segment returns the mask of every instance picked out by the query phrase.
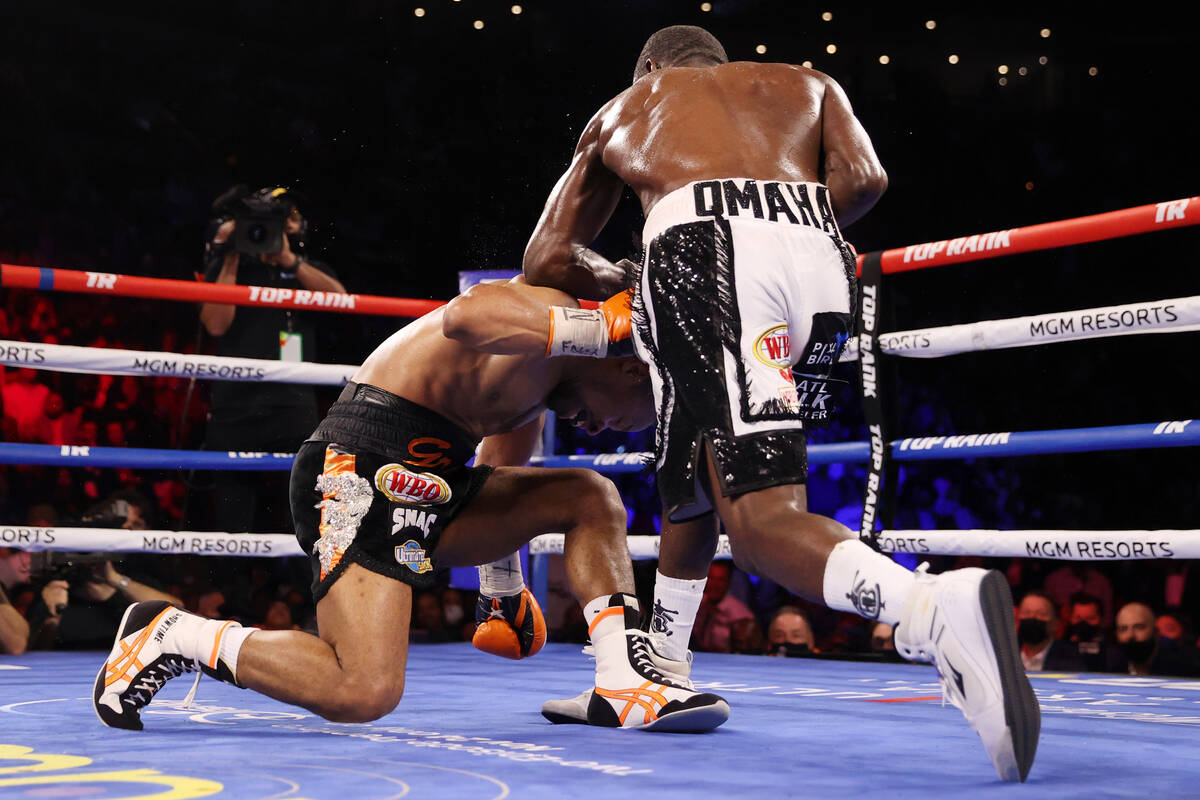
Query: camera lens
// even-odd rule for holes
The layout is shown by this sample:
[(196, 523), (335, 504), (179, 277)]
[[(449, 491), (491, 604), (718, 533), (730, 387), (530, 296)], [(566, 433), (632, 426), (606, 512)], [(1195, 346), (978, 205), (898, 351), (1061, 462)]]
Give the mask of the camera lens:
[(247, 232), (247, 236), (250, 241), (257, 244), (266, 240), (266, 227), (260, 224), (250, 226)]

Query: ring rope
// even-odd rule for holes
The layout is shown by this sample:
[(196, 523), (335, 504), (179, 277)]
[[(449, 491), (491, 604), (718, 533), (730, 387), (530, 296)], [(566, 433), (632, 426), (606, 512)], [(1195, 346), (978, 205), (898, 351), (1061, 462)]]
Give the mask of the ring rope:
[[(1173, 447), (1200, 446), (1200, 426), (1190, 420), (1103, 427), (904, 438), (891, 443), (891, 456), (898, 461), (946, 460), (982, 457), (999, 457)], [(289, 471), (294, 455), (290, 453), (209, 451), (0, 443), (0, 464), (139, 468), (150, 469), (202, 469), (260, 471)], [(648, 453), (601, 454), (545, 456), (532, 459), (531, 464), (546, 467), (588, 467), (605, 474), (641, 473), (652, 456)], [(866, 442), (812, 444), (808, 449), (809, 465), (868, 461), (871, 446)]]
[[(1176, 227), (1200, 224), (1200, 197), (1191, 197), (1004, 230), (912, 245), (885, 250), (880, 254), (883, 274), (903, 272), (950, 264), (1118, 238)], [(860, 275), (864, 256), (860, 255), (857, 261)]]
[[(1200, 295), (1162, 300), (1078, 310), (880, 334), (879, 341), (884, 353), (905, 357), (934, 358), (972, 352), (1032, 346), (1049, 343), (1148, 333), (1186, 332), (1200, 330)], [(859, 356), (858, 336), (853, 336), (847, 342), (838, 361), (844, 362), (856, 361)]]
[(279, 382), (321, 385), (345, 385), (359, 367), (351, 365), (229, 357), (51, 344), (41, 344), (0, 339), (0, 363), (16, 366), (75, 373), (191, 378), (249, 382)]
[[(1200, 559), (1200, 530), (1133, 530), (1111, 531), (1079, 530), (967, 530), (887, 530), (880, 532), (880, 544), (883, 551), (923, 555), (967, 555), (1009, 557), (1029, 557), (1062, 560), (1091, 560)], [(304, 555), (293, 535), (276, 533), (267, 534), (154, 530), (135, 531), (98, 528), (17, 527), (0, 527), (0, 546), (32, 551), (116, 552), (261, 557), (284, 557)], [(639, 560), (659, 558), (659, 535), (631, 535), (626, 537), (632, 558)], [(545, 534), (531, 539), (529, 555), (562, 554), (565, 537), (561, 534)], [(728, 536), (720, 535), (716, 558), (731, 558)]]
[[(1200, 330), (1200, 296), (1178, 298), (881, 334), (880, 339), (884, 352), (907, 357), (932, 358), (972, 352), (1123, 335)], [(79, 373), (160, 376), (251, 382), (283, 382), (322, 385), (344, 385), (358, 368), (352, 365), (239, 358), (0, 340), (0, 364)], [(841, 362), (855, 361), (859, 358), (857, 337), (850, 338), (840, 357)]]
[(235, 305), (330, 311), (343, 313), (385, 315), (415, 318), (443, 305), (445, 301), (391, 297), (233, 284), (213, 284), (201, 282), (42, 267), (0, 264), (0, 286), (48, 291), (78, 292), (190, 302), (211, 302)]

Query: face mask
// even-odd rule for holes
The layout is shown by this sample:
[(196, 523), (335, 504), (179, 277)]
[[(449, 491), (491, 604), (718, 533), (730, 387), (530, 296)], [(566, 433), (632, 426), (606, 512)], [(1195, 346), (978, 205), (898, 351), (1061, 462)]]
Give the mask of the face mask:
[(786, 642), (776, 646), (775, 650), (775, 654), (787, 657), (805, 657), (811, 653), (810, 647), (806, 644), (798, 644)]
[(1017, 633), (1018, 641), (1022, 644), (1030, 645), (1040, 643), (1044, 641), (1048, 638), (1047, 622), (1041, 620), (1029, 618), (1020, 620)]
[(460, 606), (447, 606), (444, 610), (445, 617), (448, 624), (453, 626), (459, 624), (462, 620), (464, 616), (464, 609)]
[(1068, 638), (1073, 641), (1091, 641), (1098, 637), (1099, 627), (1085, 622), (1080, 622), (1072, 625), (1068, 628)]
[(1119, 647), (1129, 661), (1133, 663), (1145, 663), (1150, 657), (1155, 647), (1156, 643), (1153, 639), (1143, 641), (1131, 640), (1127, 642), (1119, 643)]

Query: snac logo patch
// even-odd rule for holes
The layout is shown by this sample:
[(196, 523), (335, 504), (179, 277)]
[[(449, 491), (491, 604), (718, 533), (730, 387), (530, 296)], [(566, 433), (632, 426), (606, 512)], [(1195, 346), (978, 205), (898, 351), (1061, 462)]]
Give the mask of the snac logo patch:
[(791, 345), (788, 326), (783, 324), (771, 328), (759, 335), (754, 344), (754, 355), (762, 363), (768, 366), (781, 369), (790, 367), (790, 359)]
[(432, 571), (431, 560), (426, 557), (426, 552), (422, 545), (414, 540), (408, 540), (402, 545), (394, 547), (394, 554), (396, 562), (407, 567), (415, 573), (420, 574)]
[(441, 477), (428, 473), (414, 473), (400, 464), (387, 464), (380, 468), (375, 475), (375, 487), (389, 499), (394, 502), (424, 505), (438, 505), (448, 502), (452, 495), (450, 487)]

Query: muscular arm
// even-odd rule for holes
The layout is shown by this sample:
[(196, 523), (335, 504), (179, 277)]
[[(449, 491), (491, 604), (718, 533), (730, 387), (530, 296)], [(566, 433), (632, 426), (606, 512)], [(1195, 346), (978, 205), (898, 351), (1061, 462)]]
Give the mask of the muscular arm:
[(610, 218), (619, 200), (624, 183), (603, 164), (602, 119), (607, 106), (591, 120), (578, 143), (571, 165), (554, 187), (526, 249), (523, 262), (524, 274), (531, 284), (557, 288), (583, 299), (604, 299), (624, 289), (624, 270), (587, 248)]
[(481, 352), (503, 355), (545, 354), (549, 335), (549, 305), (577, 307), (578, 303), (565, 293), (552, 289), (515, 283), (486, 283), (474, 286), (447, 304), (442, 321), (444, 336)]
[(845, 93), (835, 81), (827, 79), (822, 109), (823, 169), (824, 181), (830, 191), (835, 212), (840, 227), (845, 228), (866, 214), (875, 204), (886, 189), (888, 181), (866, 131), (854, 115)]

